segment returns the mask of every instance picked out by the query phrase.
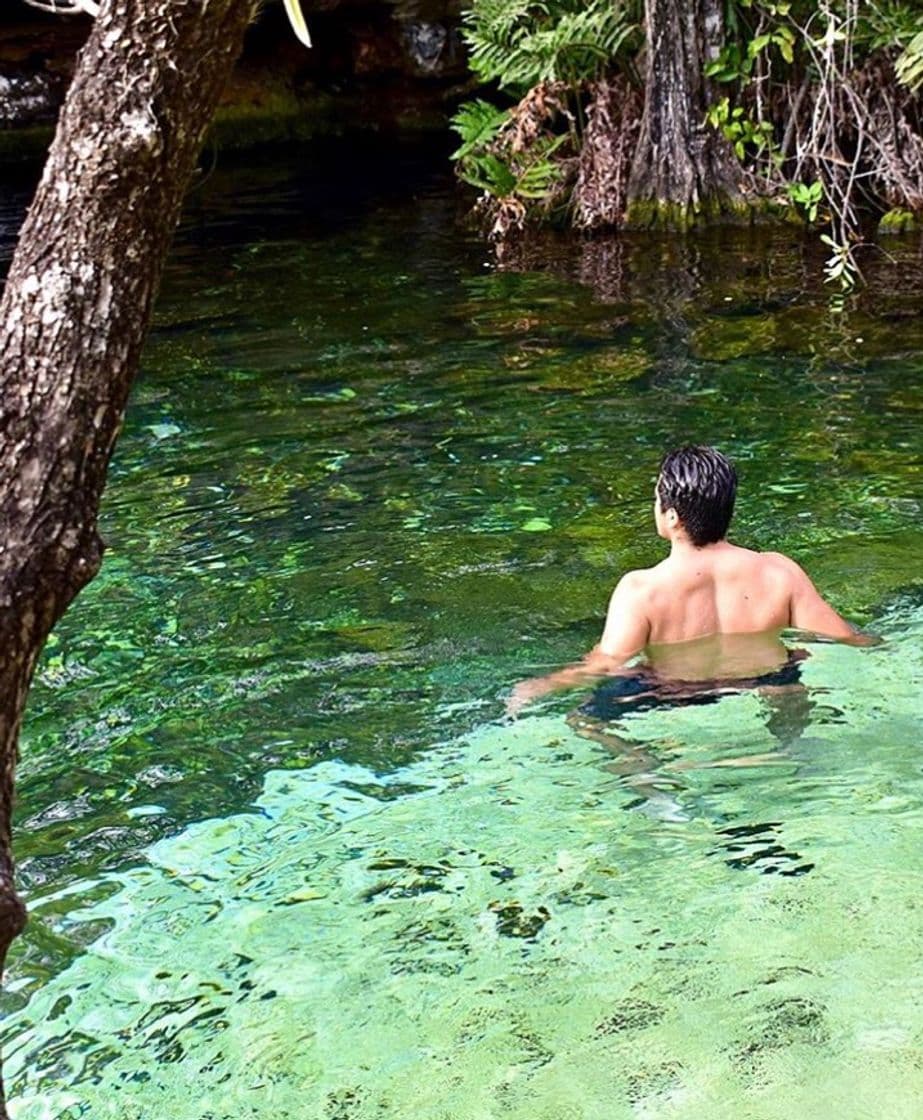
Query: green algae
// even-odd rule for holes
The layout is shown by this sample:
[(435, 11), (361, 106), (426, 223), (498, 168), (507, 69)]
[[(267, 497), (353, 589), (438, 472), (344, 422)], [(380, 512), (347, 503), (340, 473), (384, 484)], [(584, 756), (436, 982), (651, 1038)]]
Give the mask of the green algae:
[[(203, 164), (213, 163), (219, 153), (239, 152), (261, 147), (285, 148), (328, 137), (383, 130), (393, 133), (443, 133), (447, 127), (447, 115), (442, 106), (423, 95), (415, 98), (398, 92), (380, 96), (373, 91), (331, 93), (319, 88), (295, 90), (289, 83), (265, 78), (258, 83), (240, 84), (218, 109), (208, 129), (204, 146)], [(33, 163), (44, 157), (54, 135), (54, 124), (0, 129), (0, 164)]]
[(878, 225), (878, 234), (883, 235), (896, 235), (920, 231), (920, 215), (910, 210), (896, 208), (888, 211), (880, 218)]
[[(745, 229), (704, 241), (624, 237), (598, 272), (612, 287), (584, 284), (587, 244), (526, 275), (486, 269), (482, 246), (456, 228), (451, 195), (410, 160), (406, 182), (372, 188), (381, 153), (362, 161), (353, 145), (315, 154), (314, 168), (218, 171), (198, 188), (180, 236), (107, 494), (105, 569), (60, 626), (41, 664), (22, 750), (16, 851), (34, 920), (13, 952), (4, 996), (6, 1076), (21, 1116), (95, 1114), (188, 1116), (258, 1115), (585, 1116), (775, 1116), (823, 1111), (823, 1094), (858, 1114), (874, 1096), (897, 1116), (916, 1091), (918, 1022), (898, 979), (911, 940), (912, 844), (918, 843), (916, 737), (918, 683), (920, 294), (913, 238), (895, 245), (901, 284), (870, 271), (871, 290), (832, 315), (825, 292), (805, 287), (805, 244)], [(814, 709), (799, 743), (781, 750), (757, 696), (633, 717), (632, 728), (658, 758), (659, 799), (563, 723), (568, 699), (512, 729), (487, 726), (513, 681), (574, 659), (597, 639), (607, 596), (619, 573), (663, 556), (651, 526), (652, 479), (664, 447), (696, 438), (720, 444), (739, 462), (738, 541), (792, 552), (845, 614), (884, 627), (889, 645), (863, 653), (818, 646), (804, 671)]]
[(715, 224), (734, 225), (745, 225), (758, 220), (771, 212), (764, 200), (758, 197), (749, 198), (733, 197), (720, 193), (689, 203), (680, 203), (659, 199), (637, 198), (628, 203), (623, 227), (628, 230), (666, 230), (684, 232)]

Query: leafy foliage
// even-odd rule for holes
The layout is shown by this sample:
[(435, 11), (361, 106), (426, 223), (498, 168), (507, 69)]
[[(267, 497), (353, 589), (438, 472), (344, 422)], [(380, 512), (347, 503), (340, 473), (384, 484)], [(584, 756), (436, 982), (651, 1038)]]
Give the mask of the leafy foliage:
[(568, 157), (566, 149), (572, 149), (573, 119), (561, 97), (568, 91), (559, 85), (539, 84), (512, 109), (502, 110), (483, 100), (463, 104), (453, 120), (453, 127), (462, 140), (454, 155), (459, 177), (482, 192), (479, 208), (494, 237), (502, 237), (512, 229), (521, 227), (528, 217), (540, 214), (546, 217), (567, 200), (566, 182), (573, 160)]
[[(866, 219), (886, 214), (923, 215), (923, 109), (917, 95), (923, 84), (923, 6), (916, 0), (726, 0), (724, 46), (702, 71), (714, 94), (704, 118), (728, 142), (741, 166), (741, 177), (753, 195), (822, 229), (832, 252), (826, 272), (830, 280), (851, 285), (860, 278), (857, 258)], [(574, 223), (581, 225), (580, 186), (588, 151), (629, 153), (637, 141), (639, 110), (607, 112), (604, 138), (586, 133), (601, 91), (616, 76), (640, 87), (639, 69), (644, 61), (643, 6), (639, 0), (473, 0), (463, 19), (474, 71), (483, 79), (522, 100), (507, 116), (484, 100), (464, 106), (454, 123), (463, 140), (456, 156), (460, 177), (495, 199), (515, 200), (517, 221), (563, 212), (559, 204), (570, 189), (575, 190)], [(525, 137), (516, 120), (537, 90), (553, 84), (561, 111), (556, 119), (549, 115)], [(616, 190), (611, 179), (596, 188), (597, 208), (617, 225), (625, 205), (604, 205), (603, 192)], [(629, 159), (618, 184), (624, 193)], [(580, 165), (579, 175), (572, 175), (568, 162)]]
[(923, 83), (923, 30), (920, 30), (907, 44), (895, 65), (897, 76), (902, 83), (914, 90), (918, 89)]
[(600, 77), (620, 53), (636, 51), (641, 41), (639, 0), (537, 0), (476, 0), (463, 17), (465, 38), (470, 48), (470, 63), (475, 73), (485, 81), (495, 81), (504, 89), (520, 94), (541, 82), (560, 81), (575, 83)]
[(790, 64), (794, 62), (795, 37), (794, 32), (787, 26), (783, 25), (768, 31), (762, 31), (741, 42), (733, 41), (726, 43), (717, 59), (705, 66), (705, 75), (719, 82), (735, 82), (749, 79), (760, 56), (769, 54), (775, 49), (783, 62)]
[(475, 0), (463, 17), (472, 68), (482, 79), (519, 98), (517, 105), (504, 110), (481, 98), (462, 105), (452, 123), (462, 142), (454, 154), (459, 177), (482, 192), (479, 210), (493, 236), (500, 237), (534, 217), (561, 215), (567, 207), (585, 127), (587, 103), (592, 100), (593, 86), (615, 68), (633, 72), (635, 58), (642, 43), (640, 0)]
[(742, 106), (731, 107), (727, 96), (710, 108), (706, 118), (707, 123), (720, 130), (731, 143), (737, 157), (743, 162), (749, 147), (761, 152), (773, 148), (773, 124), (769, 121), (754, 121)]
[(452, 121), (452, 128), (461, 136), (462, 143), (450, 157), (455, 161), (465, 160), (473, 154), (487, 147), (496, 137), (502, 125), (510, 119), (508, 110), (499, 108), (482, 98), (462, 104)]
[(800, 182), (790, 184), (788, 188), (789, 197), (803, 212), (807, 221), (812, 224), (817, 220), (819, 207), (824, 197), (823, 183), (818, 179), (809, 184)]

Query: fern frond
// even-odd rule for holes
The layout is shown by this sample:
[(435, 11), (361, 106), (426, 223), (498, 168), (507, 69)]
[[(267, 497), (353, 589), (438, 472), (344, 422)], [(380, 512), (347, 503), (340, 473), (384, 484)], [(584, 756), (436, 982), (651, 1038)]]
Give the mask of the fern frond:
[(630, 38), (634, 47), (640, 38), (640, 0), (552, 0), (537, 2), (525, 0), (476, 0), (463, 17), (463, 34), (469, 46), (471, 68), (485, 81), (497, 81), (503, 88), (523, 91), (542, 81), (562, 80), (576, 83), (596, 77), (611, 64)]
[(908, 42), (895, 64), (895, 68), (899, 81), (912, 90), (916, 90), (923, 86), (923, 29)]
[(463, 103), (451, 121), (451, 127), (459, 136), (462, 142), (456, 151), (449, 157), (455, 160), (462, 160), (476, 150), (486, 148), (509, 118), (509, 110), (502, 109), (482, 99)]

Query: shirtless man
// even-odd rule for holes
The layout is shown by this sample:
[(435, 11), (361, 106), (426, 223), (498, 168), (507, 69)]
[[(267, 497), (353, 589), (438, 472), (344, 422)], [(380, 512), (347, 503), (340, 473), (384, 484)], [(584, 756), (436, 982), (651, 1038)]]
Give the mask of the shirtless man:
[(654, 515), (658, 534), (671, 543), (670, 555), (652, 568), (628, 572), (612, 593), (601, 641), (579, 664), (541, 678), (519, 683), (509, 698), (508, 711), (515, 714), (527, 701), (555, 689), (577, 685), (622, 672), (627, 661), (644, 651), (648, 676), (664, 682), (753, 681), (786, 665), (792, 657), (778, 636), (783, 629), (792, 628), (856, 644), (868, 642), (821, 597), (805, 572), (794, 561), (779, 553), (760, 553), (731, 544), (725, 538), (734, 508), (737, 482), (735, 468), (721, 453), (709, 447), (689, 446), (669, 453), (663, 460), (655, 490)]

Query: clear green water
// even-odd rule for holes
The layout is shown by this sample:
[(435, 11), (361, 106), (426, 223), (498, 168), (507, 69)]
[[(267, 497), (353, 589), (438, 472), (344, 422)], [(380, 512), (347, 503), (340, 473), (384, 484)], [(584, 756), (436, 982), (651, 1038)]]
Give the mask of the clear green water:
[[(811, 282), (814, 250), (782, 237), (727, 236), (686, 250), (668, 241), (542, 247), (522, 274), (488, 268), (431, 156), (398, 150), (384, 180), (379, 155), (340, 147), (324, 152), (324, 173), (287, 165), (215, 174), (190, 204), (107, 493), (105, 571), (70, 612), (47, 652), (34, 693), (20, 771), (17, 853), (32, 920), (12, 957), (3, 1001), (5, 1078), (15, 1117), (171, 1117), (658, 1118), (918, 1117), (923, 1091), (920, 876), (923, 782), (918, 754), (923, 637), (920, 565), (922, 290), (916, 244), (899, 243), (892, 272), (873, 267), (871, 291), (841, 316)], [(778, 736), (766, 700), (754, 694), (626, 717), (619, 733), (643, 745), (646, 772), (573, 732), (564, 719), (580, 696), (561, 697), (509, 727), (498, 721), (511, 682), (577, 656), (595, 640), (607, 594), (618, 573), (662, 555), (649, 527), (651, 481), (664, 446), (701, 438), (734, 454), (743, 474), (737, 541), (792, 552), (843, 611), (887, 636), (878, 649), (812, 648), (796, 731)]]

